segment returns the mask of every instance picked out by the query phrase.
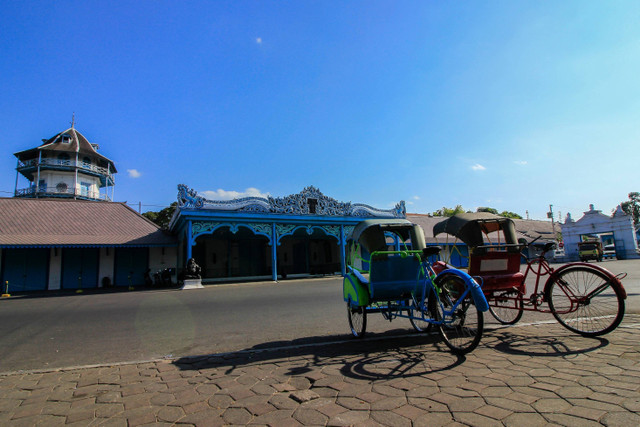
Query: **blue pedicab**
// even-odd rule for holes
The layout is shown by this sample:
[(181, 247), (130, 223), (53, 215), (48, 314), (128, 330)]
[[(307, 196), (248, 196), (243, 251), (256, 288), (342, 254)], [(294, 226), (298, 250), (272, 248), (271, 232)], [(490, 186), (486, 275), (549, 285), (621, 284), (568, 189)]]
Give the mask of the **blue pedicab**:
[(426, 247), (423, 230), (419, 226), (406, 220), (366, 220), (357, 225), (348, 240), (347, 264), (348, 272), (343, 281), (343, 297), (347, 304), (348, 320), (353, 335), (358, 338), (365, 336), (368, 313), (381, 313), (386, 320), (391, 321), (396, 318), (407, 318), (416, 331), (425, 332), (434, 327), (452, 352), (456, 354), (465, 354), (476, 348), (483, 334), (483, 312), (488, 309), (487, 302), (481, 289), (475, 280), (464, 272), (451, 268), (442, 262), (430, 263), (429, 258), (438, 254), (442, 248), (435, 246)]

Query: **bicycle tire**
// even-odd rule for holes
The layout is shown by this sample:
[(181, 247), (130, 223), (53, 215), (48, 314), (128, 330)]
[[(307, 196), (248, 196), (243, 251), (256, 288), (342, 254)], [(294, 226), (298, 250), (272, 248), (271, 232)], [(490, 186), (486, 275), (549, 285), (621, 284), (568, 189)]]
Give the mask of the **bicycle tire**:
[(357, 338), (361, 338), (366, 334), (367, 316), (366, 307), (362, 306), (352, 306), (349, 301), (347, 304), (347, 312), (349, 325), (353, 336)]
[(515, 289), (499, 291), (493, 291), (487, 299), (489, 304), (489, 310), (492, 316), (502, 325), (514, 325), (522, 318), (524, 310), (522, 293)]
[(606, 334), (614, 330), (624, 318), (625, 304), (622, 290), (614, 278), (598, 270), (583, 266), (566, 268), (558, 274), (548, 286), (547, 293), (548, 304), (553, 315), (560, 324), (569, 330), (583, 336), (595, 337)]
[(432, 323), (419, 319), (415, 319), (413, 318), (415, 310), (409, 310), (409, 315), (411, 316), (409, 319), (410, 322), (415, 331), (421, 333), (426, 333), (431, 331), (432, 327)]
[[(433, 292), (429, 299), (429, 306), (433, 317), (439, 321), (444, 320), (436, 324), (437, 330), (446, 345), (453, 354), (462, 355), (470, 352), (477, 347), (482, 337), (484, 322), (483, 314), (475, 305), (470, 292), (462, 297), (466, 286), (465, 281), (459, 276), (452, 274), (447, 274), (436, 279), (436, 284), (441, 294), (436, 298)], [(449, 310), (463, 297), (450, 319), (443, 318), (444, 314), (440, 306), (441, 302), (445, 309)]]

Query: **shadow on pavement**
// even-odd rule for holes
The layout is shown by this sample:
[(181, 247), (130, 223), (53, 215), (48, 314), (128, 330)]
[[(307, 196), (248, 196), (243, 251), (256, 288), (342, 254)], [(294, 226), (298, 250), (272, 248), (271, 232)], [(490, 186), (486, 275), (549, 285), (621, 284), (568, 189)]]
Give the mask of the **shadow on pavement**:
[(254, 364), (275, 363), (282, 363), (294, 358), (299, 361), (288, 368), (286, 375), (302, 375), (324, 366), (340, 366), (339, 370), (342, 375), (352, 378), (373, 380), (380, 379), (404, 378), (452, 369), (465, 361), (465, 357), (451, 354), (441, 341), (437, 334), (406, 334), (406, 329), (374, 334), (362, 340), (354, 339), (345, 339), (345, 335), (309, 337), (292, 341), (278, 341), (263, 343), (250, 348), (226, 354), (193, 356), (181, 358), (172, 362), (182, 370), (197, 370), (215, 368), (227, 368), (225, 373), (230, 374), (235, 369)]
[(496, 350), (504, 353), (516, 355), (524, 355), (540, 357), (561, 357), (588, 353), (605, 347), (609, 344), (608, 340), (602, 337), (595, 337), (591, 338), (585, 337), (575, 334), (571, 334), (543, 337), (527, 335), (518, 335), (504, 329), (492, 331), (496, 342), (493, 346)]

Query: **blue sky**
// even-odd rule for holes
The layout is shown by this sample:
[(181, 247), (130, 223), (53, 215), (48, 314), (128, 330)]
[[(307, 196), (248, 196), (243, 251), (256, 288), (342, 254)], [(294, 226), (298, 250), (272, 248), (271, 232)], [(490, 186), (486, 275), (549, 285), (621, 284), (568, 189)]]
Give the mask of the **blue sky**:
[(606, 214), (640, 187), (638, 146), (640, 127), (640, 4), (636, 1), (492, 1), (488, 2), (410, 1), (171, 1), (77, 1), (23, 2), (0, 0), (0, 124), (5, 129), (0, 160), (0, 196), (11, 196), (15, 186), (15, 152), (30, 148), (68, 127), (74, 111), (77, 129), (117, 164), (115, 199), (155, 211), (174, 201), (181, 182), (214, 199), (246, 193), (286, 196), (313, 185), (332, 198), (388, 208), (405, 199), (408, 212), (426, 213), (460, 204), (467, 209), (488, 206), (544, 220), (550, 203), (557, 212), (579, 218), (591, 202)]

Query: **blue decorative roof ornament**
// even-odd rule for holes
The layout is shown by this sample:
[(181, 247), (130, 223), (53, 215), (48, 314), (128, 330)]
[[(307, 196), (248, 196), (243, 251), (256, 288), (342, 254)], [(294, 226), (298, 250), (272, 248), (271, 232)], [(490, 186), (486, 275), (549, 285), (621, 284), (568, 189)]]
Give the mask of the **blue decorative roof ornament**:
[(178, 207), (188, 209), (200, 209), (216, 211), (283, 214), (298, 215), (341, 216), (406, 218), (405, 201), (400, 201), (394, 209), (386, 210), (377, 209), (365, 204), (346, 202), (340, 202), (323, 194), (320, 190), (312, 186), (305, 187), (300, 193), (282, 197), (248, 197), (235, 199), (227, 201), (212, 201), (199, 196), (196, 191), (180, 183), (178, 187)]

